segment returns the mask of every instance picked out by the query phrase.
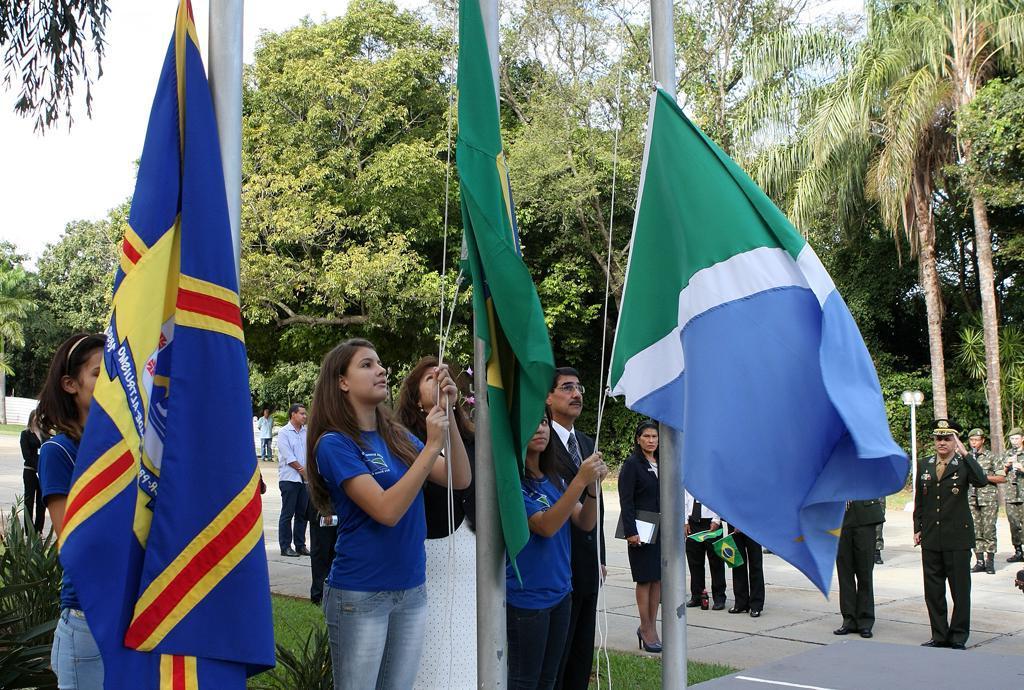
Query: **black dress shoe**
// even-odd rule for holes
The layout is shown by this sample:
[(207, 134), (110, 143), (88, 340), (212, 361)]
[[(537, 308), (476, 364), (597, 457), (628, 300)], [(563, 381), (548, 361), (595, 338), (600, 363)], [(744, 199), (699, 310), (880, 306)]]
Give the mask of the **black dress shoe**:
[(281, 549), (281, 556), (292, 557), (298, 557), (299, 555), (295, 550), (290, 547), (286, 549)]
[(693, 608), (701, 606), (700, 600), (695, 598), (690, 598), (685, 605), (688, 608)]
[(833, 633), (835, 635), (846, 635), (854, 632), (854, 629), (844, 625), (839, 628), (834, 630)]
[(749, 613), (749, 607), (740, 607), (734, 606), (728, 610), (728, 613), (733, 614)]
[(297, 550), (298, 555), (303, 556), (310, 556), (310, 552), (307, 547), (303, 545), (304, 546), (300, 546)]
[(715, 602), (712, 606), (712, 610), (718, 611), (726, 609), (725, 608), (725, 603), (723, 602)]
[(953, 643), (947, 646), (952, 649), (957, 650), (965, 650), (966, 648), (965, 644), (961, 643)]
[(874, 563), (877, 565), (882, 565), (883, 563), (883, 559), (882, 559), (880, 551), (876, 550), (874, 553)]
[(922, 644), (919, 646), (925, 647), (940, 648), (944, 648), (948, 646), (945, 642), (933, 640), (930, 640)]
[(750, 610), (749, 615), (753, 618), (757, 618), (761, 616), (761, 610), (760, 610), (752, 609), (754, 610)]
[(870, 629), (864, 628), (859, 631), (859, 633), (862, 638), (869, 639), (873, 637), (873, 633)]

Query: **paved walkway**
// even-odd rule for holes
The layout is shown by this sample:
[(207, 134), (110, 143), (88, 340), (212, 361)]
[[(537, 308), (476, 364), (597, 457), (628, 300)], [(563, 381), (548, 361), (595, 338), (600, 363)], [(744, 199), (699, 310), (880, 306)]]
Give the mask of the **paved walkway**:
[[(728, 664), (741, 669), (773, 661), (823, 645), (843, 640), (830, 632), (841, 624), (836, 597), (839, 588), (834, 579), (832, 600), (825, 599), (802, 575), (776, 556), (765, 555), (765, 574), (767, 587), (766, 606), (761, 618), (688, 608), (688, 647), (691, 659)], [(876, 618), (875, 641), (916, 646), (930, 637), (923, 597), (919, 553), (912, 545), (910, 514), (890, 510), (885, 530), (885, 564), (875, 568)], [(1024, 596), (1011, 585), (1017, 566), (1005, 563), (1009, 541), (1008, 524), (1001, 518), (998, 537), (1002, 549), (997, 558), (997, 573), (973, 575), (972, 633), (969, 642), (971, 654), (990, 653), (1021, 656), (1024, 665)], [(264, 497), (264, 523), (272, 591), (296, 597), (307, 597), (310, 583), (309, 558), (281, 558), (277, 544), (277, 521), (280, 509), (276, 464), (260, 463), (269, 490)], [(609, 539), (609, 576), (606, 591), (610, 648), (636, 652), (637, 618), (624, 541)], [(0, 435), (0, 506), (6, 510), (22, 490), (22, 463), (16, 437)], [(618, 518), (616, 496), (609, 494), (605, 528), (612, 535)]]

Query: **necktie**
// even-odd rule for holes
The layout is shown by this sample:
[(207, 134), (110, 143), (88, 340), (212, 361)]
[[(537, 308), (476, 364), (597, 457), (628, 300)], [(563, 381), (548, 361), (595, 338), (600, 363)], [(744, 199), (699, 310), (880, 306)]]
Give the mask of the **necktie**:
[(575, 466), (578, 469), (582, 463), (582, 459), (578, 444), (574, 433), (570, 433), (568, 437), (567, 448)]
[(946, 469), (947, 463), (944, 461), (940, 460), (937, 462), (936, 473), (937, 480), (941, 480), (943, 476)]
[(702, 517), (702, 512), (701, 503), (694, 498), (693, 507), (691, 511), (690, 519), (696, 521), (700, 520)]

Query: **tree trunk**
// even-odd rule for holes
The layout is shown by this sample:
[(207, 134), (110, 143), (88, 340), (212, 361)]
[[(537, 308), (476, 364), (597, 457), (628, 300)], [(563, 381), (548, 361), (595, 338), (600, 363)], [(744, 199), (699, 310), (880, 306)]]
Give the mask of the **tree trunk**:
[[(6, 405), (6, 372), (0, 367), (0, 424), (7, 424)], [(3, 360), (4, 350), (4, 344), (2, 340), (0, 340), (0, 360)]]
[(999, 319), (995, 296), (991, 236), (987, 212), (984, 201), (978, 193), (972, 193), (972, 200), (982, 317), (986, 367), (986, 394), (989, 412), (990, 434), (991, 445), (993, 453), (1001, 453), (1003, 449), (1002, 434), (1001, 382), (1000, 359), (998, 335)]
[(927, 179), (928, 172), (917, 171), (914, 176), (913, 187), (915, 214), (915, 225), (917, 229), (919, 246), (918, 255), (920, 279), (925, 298), (928, 332), (934, 414), (937, 419), (947, 417), (947, 405), (942, 328), (943, 309), (941, 290), (936, 264), (934, 240), (934, 224), (930, 206), (931, 196), (931, 187)]

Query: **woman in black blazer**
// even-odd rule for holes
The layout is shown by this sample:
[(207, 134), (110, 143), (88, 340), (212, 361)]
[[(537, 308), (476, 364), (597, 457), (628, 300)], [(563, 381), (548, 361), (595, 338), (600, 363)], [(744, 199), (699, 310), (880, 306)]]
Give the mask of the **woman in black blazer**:
[(660, 500), (658, 470), (658, 425), (650, 419), (639, 424), (634, 435), (634, 451), (624, 462), (618, 478), (618, 487), (623, 531), (628, 543), (627, 551), (633, 580), (636, 584), (636, 597), (641, 624), (637, 631), (639, 647), (649, 652), (660, 652), (662, 648), (656, 625), (661, 596), (661, 552), (659, 539), (653, 544), (641, 544), (636, 523), (638, 510), (660, 513)]

